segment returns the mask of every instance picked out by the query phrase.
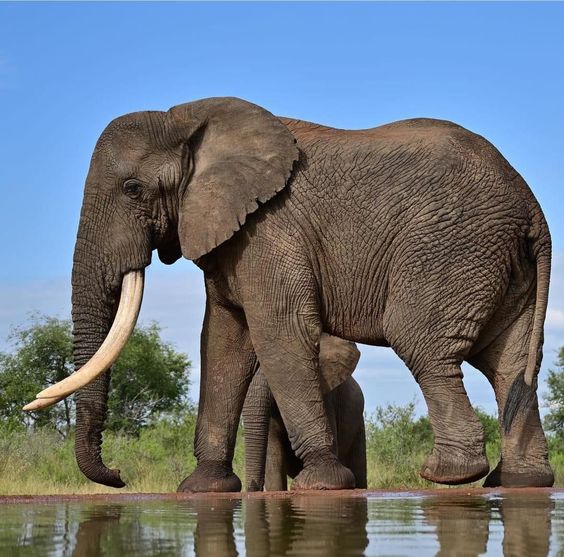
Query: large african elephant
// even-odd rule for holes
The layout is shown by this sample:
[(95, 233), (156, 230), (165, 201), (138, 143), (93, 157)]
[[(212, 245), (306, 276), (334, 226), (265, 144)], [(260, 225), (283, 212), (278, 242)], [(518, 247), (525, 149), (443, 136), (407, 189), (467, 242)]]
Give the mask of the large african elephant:
[[(364, 398), (361, 388), (351, 375), (354, 371), (360, 357), (360, 353), (355, 343), (322, 333), (320, 338), (319, 359), (319, 371), (325, 407), (334, 440), (333, 450), (340, 462), (353, 472), (356, 488), (367, 488), (366, 442), (364, 419)], [(243, 420), (245, 428), (245, 466), (247, 491), (279, 491), (287, 489), (287, 477), (295, 478), (303, 468), (303, 464), (292, 450), (284, 424), (263, 372), (259, 369), (252, 379), (243, 408)]]
[(180, 484), (180, 491), (235, 491), (242, 486), (231, 465), (240, 414), (257, 357), (280, 409), (293, 449), (305, 466), (293, 484), (296, 488), (348, 488), (354, 484), (353, 474), (336, 459), (318, 376), (318, 350), (321, 331), (353, 341), (392, 347), (411, 370), (425, 397), (436, 442), (421, 471), (423, 478), (450, 485), (477, 480), (488, 473), (483, 431), (464, 389), (460, 364), (465, 359), (486, 374), (496, 394), (502, 431), (502, 459), (485, 484), (549, 486), (553, 481), (536, 395), (550, 272), (551, 238), (541, 208), (524, 180), (487, 140), (451, 122), (418, 118), (354, 132), (275, 116), (260, 107), (235, 98), (214, 98), (178, 105), (167, 112), (149, 111), (125, 115), (111, 122), (98, 140), (87, 177), (72, 271), (75, 362), (77, 373), (40, 393), (26, 409), (36, 409), (57, 402), (77, 389), (76, 455), (80, 469), (93, 481), (114, 486), (124, 485), (117, 470), (109, 470), (101, 459), (101, 441), (110, 376), (107, 371), (131, 332), (141, 301), (144, 271), (156, 247), (163, 262), (172, 263), (182, 255), (194, 261), (204, 272), (207, 300), (202, 335), (200, 400), (195, 445), (197, 468)]

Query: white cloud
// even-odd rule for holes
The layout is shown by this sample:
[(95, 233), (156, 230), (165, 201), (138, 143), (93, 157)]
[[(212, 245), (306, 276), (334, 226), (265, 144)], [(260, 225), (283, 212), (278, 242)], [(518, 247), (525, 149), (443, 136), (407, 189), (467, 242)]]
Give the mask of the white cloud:
[(553, 308), (549, 308), (547, 312), (546, 320), (545, 325), (548, 328), (564, 328), (564, 310)]

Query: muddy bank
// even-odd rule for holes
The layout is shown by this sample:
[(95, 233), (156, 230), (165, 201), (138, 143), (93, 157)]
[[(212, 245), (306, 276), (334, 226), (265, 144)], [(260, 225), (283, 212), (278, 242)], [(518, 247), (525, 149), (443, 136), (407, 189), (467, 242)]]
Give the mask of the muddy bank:
[(47, 495), (24, 495), (0, 496), (0, 504), (32, 504), (66, 502), (131, 502), (165, 500), (173, 501), (194, 500), (235, 500), (283, 498), (308, 495), (312, 497), (355, 498), (369, 497), (373, 498), (418, 497), (453, 497), (474, 496), (541, 495), (564, 494), (564, 488), (436, 488), (438, 489), (359, 490), (317, 491), (301, 491), (218, 493), (145, 493), (83, 494)]

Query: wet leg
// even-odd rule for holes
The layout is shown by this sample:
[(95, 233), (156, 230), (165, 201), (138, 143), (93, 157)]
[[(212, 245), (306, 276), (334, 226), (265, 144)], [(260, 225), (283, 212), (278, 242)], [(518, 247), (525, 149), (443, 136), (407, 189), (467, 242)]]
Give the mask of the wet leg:
[[(479, 353), (470, 359), (470, 363), (482, 371), (493, 386), (498, 407), (501, 435), (501, 461), (485, 480), (484, 487), (515, 487), (526, 486), (551, 487), (555, 479), (548, 460), (548, 449), (540, 418), (536, 388), (526, 386), (522, 381), (522, 375), (526, 367), (532, 317), (532, 307), (528, 307), (522, 315), (493, 342)], [(516, 410), (513, 420), (508, 424), (506, 409), (510, 399)]]

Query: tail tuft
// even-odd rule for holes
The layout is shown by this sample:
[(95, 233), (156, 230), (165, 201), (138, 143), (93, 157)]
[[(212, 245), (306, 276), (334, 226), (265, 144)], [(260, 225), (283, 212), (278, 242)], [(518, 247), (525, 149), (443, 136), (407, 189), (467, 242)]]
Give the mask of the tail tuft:
[(511, 385), (505, 405), (503, 415), (503, 425), (506, 435), (510, 432), (513, 421), (518, 412), (527, 412), (536, 399), (536, 380), (531, 387), (525, 382), (524, 373), (520, 373)]

